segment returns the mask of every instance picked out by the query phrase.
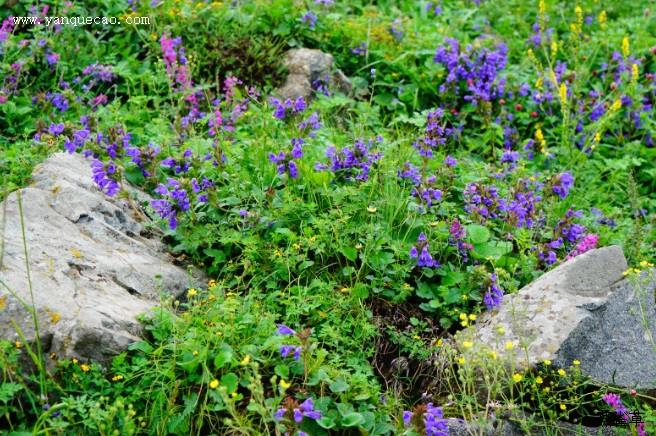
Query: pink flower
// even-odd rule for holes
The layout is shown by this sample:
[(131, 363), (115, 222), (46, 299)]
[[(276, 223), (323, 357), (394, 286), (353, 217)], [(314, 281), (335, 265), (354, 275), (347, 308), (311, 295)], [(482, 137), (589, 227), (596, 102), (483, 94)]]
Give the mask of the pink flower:
[(595, 234), (587, 234), (577, 245), (567, 257), (567, 261), (592, 249), (596, 248), (599, 240), (599, 236)]

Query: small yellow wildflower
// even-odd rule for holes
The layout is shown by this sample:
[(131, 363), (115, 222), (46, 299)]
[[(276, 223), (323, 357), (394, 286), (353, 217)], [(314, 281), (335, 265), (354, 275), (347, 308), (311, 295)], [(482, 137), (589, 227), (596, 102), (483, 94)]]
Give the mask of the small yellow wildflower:
[(470, 314), (468, 318), (469, 318), (470, 321), (472, 321), (476, 320), (477, 316), (474, 314)]
[(219, 385), (219, 381), (217, 379), (213, 379), (209, 384), (209, 387), (212, 389), (216, 389)]
[(610, 106), (611, 111), (617, 111), (621, 109), (622, 105), (621, 101), (619, 98), (612, 103), (611, 108)]
[(502, 336), (503, 335), (505, 334), (505, 328), (502, 326), (498, 326), (496, 330), (498, 334)]
[(580, 365), (580, 361), (578, 360), (574, 360), (573, 363), (574, 366), (578, 366)]
[(543, 383), (543, 379), (539, 376), (535, 379), (536, 384), (540, 385), (541, 384)]
[(638, 264), (642, 267), (652, 267), (655, 266), (651, 263), (645, 260), (643, 260)]
[(622, 41), (622, 53), (624, 57), (628, 57), (630, 53), (630, 46), (629, 39), (628, 37), (624, 37)]
[(489, 356), (492, 360), (496, 360), (497, 358), (497, 353), (493, 351), (492, 350), (489, 354)]
[(367, 209), (368, 212), (371, 213), (375, 213), (377, 210), (378, 209), (372, 206), (369, 206)]
[(300, 251), (301, 245), (298, 243), (294, 243), (292, 246), (294, 249), (298, 251), (299, 249)]
[(555, 58), (557, 54), (558, 50), (558, 44), (554, 39), (551, 44), (551, 56)]
[(512, 341), (507, 341), (505, 344), (505, 349), (508, 350), (512, 350), (514, 347), (514, 345)]
[(120, 381), (124, 379), (125, 378), (121, 375), (114, 375), (116, 376), (112, 377), (112, 381)]
[(236, 398), (238, 394), (236, 393), (238, 392), (233, 392), (231, 395), (232, 398)]
[(561, 83), (559, 90), (559, 92), (561, 103), (564, 107), (566, 105), (567, 101), (567, 88), (565, 84), (566, 83)]
[(441, 347), (443, 344), (443, 339), (440, 338), (437, 342), (437, 346)]
[(467, 294), (463, 294), (462, 297), (462, 298), (464, 301), (468, 301), (469, 298)]
[(522, 374), (516, 373), (512, 376), (514, 382), (517, 383), (519, 383), (523, 378)]
[(22, 347), (22, 343), (19, 341), (15, 341), (15, 348), (20, 349)]
[(82, 364), (81, 363), (80, 368), (83, 372), (88, 372), (90, 370), (90, 366), (87, 364)]
[(462, 345), (463, 345), (463, 347), (467, 349), (473, 347), (473, 342), (469, 341), (464, 341)]
[(467, 314), (463, 313), (460, 313), (459, 315), (459, 319), (464, 321), (467, 320)]
[(78, 359), (77, 358), (73, 358), (72, 361), (72, 363), (76, 365), (78, 363)]
[(634, 63), (633, 65), (632, 63), (632, 81), (636, 83), (639, 77), (639, 70), (638, 65)]
[(250, 355), (246, 355), (241, 361), (240, 364), (246, 366), (244, 365), (248, 365), (250, 362)]
[(566, 375), (566, 371), (562, 369), (560, 369), (559, 368), (558, 373), (560, 376), (564, 376)]
[(607, 20), (607, 15), (605, 10), (603, 10), (599, 13), (598, 17), (598, 21), (601, 27), (604, 28)]
[(564, 411), (567, 409), (566, 405), (564, 404), (560, 404), (560, 409)]
[(191, 298), (197, 295), (197, 290), (193, 288), (192, 288), (188, 290), (187, 295), (188, 298)]
[(288, 382), (283, 379), (281, 379), (279, 385), (280, 383), (281, 388), (285, 390), (291, 387), (291, 383)]
[(553, 363), (549, 360), (544, 360), (544, 365), (549, 366)]
[(208, 283), (208, 287), (212, 288), (216, 286), (217, 284), (218, 283), (214, 280), (212, 278)]
[(461, 365), (465, 363), (466, 361), (466, 359), (462, 356), (460, 356), (457, 361), (459, 365), (460, 363)]
[(543, 392), (545, 393), (549, 393), (550, 391), (550, 387), (545, 387), (544, 389), (543, 387)]

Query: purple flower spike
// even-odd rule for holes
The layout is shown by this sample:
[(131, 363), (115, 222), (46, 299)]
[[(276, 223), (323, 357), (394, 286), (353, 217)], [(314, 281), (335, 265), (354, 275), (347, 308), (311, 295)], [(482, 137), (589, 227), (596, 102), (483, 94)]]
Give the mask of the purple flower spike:
[(277, 333), (283, 335), (295, 335), (296, 333), (294, 330), (283, 324), (278, 324), (278, 328)]

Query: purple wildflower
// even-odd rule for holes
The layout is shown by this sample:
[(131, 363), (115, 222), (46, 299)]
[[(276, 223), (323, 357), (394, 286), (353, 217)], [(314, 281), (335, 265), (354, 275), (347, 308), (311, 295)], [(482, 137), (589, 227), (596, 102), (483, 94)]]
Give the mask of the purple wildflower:
[(440, 263), (432, 257), (429, 251), (429, 244), (427, 240), (426, 235), (422, 232), (419, 236), (415, 245), (411, 249), (409, 255), (412, 259), (417, 259), (417, 267), (437, 268), (441, 267)]

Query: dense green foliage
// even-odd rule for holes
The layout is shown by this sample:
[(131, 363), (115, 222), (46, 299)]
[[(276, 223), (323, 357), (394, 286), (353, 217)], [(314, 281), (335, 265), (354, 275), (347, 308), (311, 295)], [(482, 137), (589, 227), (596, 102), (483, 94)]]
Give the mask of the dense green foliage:
[[(19, 25), (0, 32), (0, 168), (3, 195), (27, 184), (34, 166), (55, 151), (85, 152), (94, 162), (98, 186), (110, 195), (126, 196), (127, 182), (156, 194), (159, 203), (141, 205), (152, 227), (162, 231), (171, 248), (214, 278), (205, 289), (190, 289), (185, 297), (162, 296), (162, 308), (143, 317), (148, 335), (104, 368), (93, 362), (53, 360), (49, 375), (20, 370), (19, 357), (30, 344), (1, 343), (0, 428), (50, 434), (278, 434), (300, 430), (310, 434), (425, 434), (421, 424), (404, 425), (403, 412), (431, 400), (449, 416), (484, 422), (495, 412), (473, 386), (479, 370), (488, 374), (487, 389), (496, 406), (529, 426), (564, 420), (580, 422), (606, 406), (600, 396), (614, 388), (593, 388), (573, 364), (564, 376), (545, 367), (529, 374), (515, 374), (481, 348), (475, 368), (465, 365), (463, 346), (450, 339), (454, 332), (475, 322), (477, 316), (554, 266), (594, 246), (620, 244), (634, 267), (656, 255), (656, 131), (652, 108), (656, 98), (656, 22), (646, 0), (628, 3), (503, 1), (303, 2), (289, 0), (220, 2), (162, 1), (92, 1), (71, 5), (53, 0), (45, 13), (5, 0), (0, 20), (12, 15), (150, 17), (150, 25), (69, 26)], [(265, 97), (284, 80), (283, 53), (294, 47), (318, 48), (331, 54), (355, 86), (352, 95), (343, 95), (318, 82), (316, 98), (300, 109)], [(276, 419), (275, 412), (293, 400), (312, 398), (321, 419)], [(640, 394), (624, 399), (653, 424), (652, 399)], [(280, 334), (280, 324), (294, 329), (296, 334)], [(455, 56), (449, 37), (460, 42)]]

